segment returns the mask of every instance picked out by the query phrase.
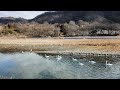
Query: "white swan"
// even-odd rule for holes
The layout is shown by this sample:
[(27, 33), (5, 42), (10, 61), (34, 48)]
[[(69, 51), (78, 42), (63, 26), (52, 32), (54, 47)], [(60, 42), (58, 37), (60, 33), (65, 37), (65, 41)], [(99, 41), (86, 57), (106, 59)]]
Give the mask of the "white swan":
[(32, 49), (29, 51), (32, 52)]
[(31, 48), (30, 53), (31, 55), (33, 50)]
[(109, 61), (106, 61), (106, 66), (111, 66), (114, 65), (107, 62)]
[(48, 58), (50, 57), (45, 54), (45, 57)]
[(63, 59), (62, 58), (59, 54), (57, 57), (57, 60)]
[(76, 61), (78, 60), (72, 57), (73, 62), (74, 61)]
[(92, 64), (95, 64), (97, 62), (93, 61), (88, 61)]
[(79, 62), (79, 65), (82, 66), (85, 64)]
[(20, 52), (23, 53), (24, 53), (24, 51)]

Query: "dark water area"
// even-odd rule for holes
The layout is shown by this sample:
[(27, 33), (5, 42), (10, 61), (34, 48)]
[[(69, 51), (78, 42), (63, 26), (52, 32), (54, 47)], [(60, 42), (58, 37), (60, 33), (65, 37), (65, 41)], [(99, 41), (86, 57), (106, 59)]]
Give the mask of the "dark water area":
[[(120, 79), (120, 57), (109, 57), (97, 56), (93, 56), (71, 55), (61, 55), (47, 54), (40, 54), (34, 53), (27, 52), (23, 53), (0, 53), (0, 78), (7, 77), (7, 78), (18, 79)], [(107, 62), (113, 65), (106, 65), (106, 61), (109, 61)]]

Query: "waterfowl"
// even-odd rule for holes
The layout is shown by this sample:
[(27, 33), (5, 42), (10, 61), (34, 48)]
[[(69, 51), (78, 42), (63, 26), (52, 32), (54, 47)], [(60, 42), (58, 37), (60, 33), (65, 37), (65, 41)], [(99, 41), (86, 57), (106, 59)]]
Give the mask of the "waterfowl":
[(85, 64), (79, 62), (79, 65), (82, 66)]
[(24, 51), (20, 52), (23, 53), (24, 53)]
[(88, 61), (92, 64), (95, 64), (97, 62), (93, 61)]
[(106, 66), (111, 66), (114, 65), (107, 62), (109, 61), (106, 61)]
[(63, 59), (62, 58), (59, 54), (57, 57), (57, 60)]
[(45, 54), (45, 57), (48, 58), (50, 57)]
[(72, 57), (73, 62), (74, 61), (76, 61), (78, 60)]

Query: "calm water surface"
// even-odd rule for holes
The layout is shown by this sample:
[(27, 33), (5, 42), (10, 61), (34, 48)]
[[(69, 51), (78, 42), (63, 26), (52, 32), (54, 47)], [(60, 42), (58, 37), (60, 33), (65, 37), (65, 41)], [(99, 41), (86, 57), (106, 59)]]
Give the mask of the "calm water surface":
[[(40, 54), (26, 52), (24, 53), (18, 53), (6, 54), (0, 53), (0, 77), (6, 77), (10, 78), (11, 77), (14, 79), (119, 79), (120, 77), (120, 57), (110, 57), (86, 56), (82, 56), (78, 55), (74, 56), (68, 55), (59, 55), (63, 57), (59, 60), (57, 59), (57, 55), (50, 55), (46, 54), (46, 55), (50, 57), (45, 57), (45, 54)], [(108, 62), (114, 65), (111, 66), (106, 66), (105, 62), (106, 62), (106, 60), (110, 61)], [(96, 63), (92, 64), (94, 63), (88, 62), (90, 61), (95, 61)], [(73, 60), (72, 57), (76, 59), (77, 59), (77, 61)], [(80, 63), (84, 64), (85, 65), (80, 65)]]

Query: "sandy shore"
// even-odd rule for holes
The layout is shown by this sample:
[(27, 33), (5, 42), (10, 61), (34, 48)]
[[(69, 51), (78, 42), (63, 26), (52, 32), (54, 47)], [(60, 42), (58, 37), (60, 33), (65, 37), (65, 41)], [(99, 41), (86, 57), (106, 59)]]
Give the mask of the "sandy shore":
[(0, 37), (0, 52), (13, 52), (30, 51), (32, 49), (33, 52), (46, 53), (44, 52), (53, 53), (59, 53), (57, 52), (62, 53), (89, 53), (106, 54), (120, 54), (120, 39), (53, 39), (51, 38), (47, 39), (49, 38), (44, 39), (36, 38), (10, 38)]

